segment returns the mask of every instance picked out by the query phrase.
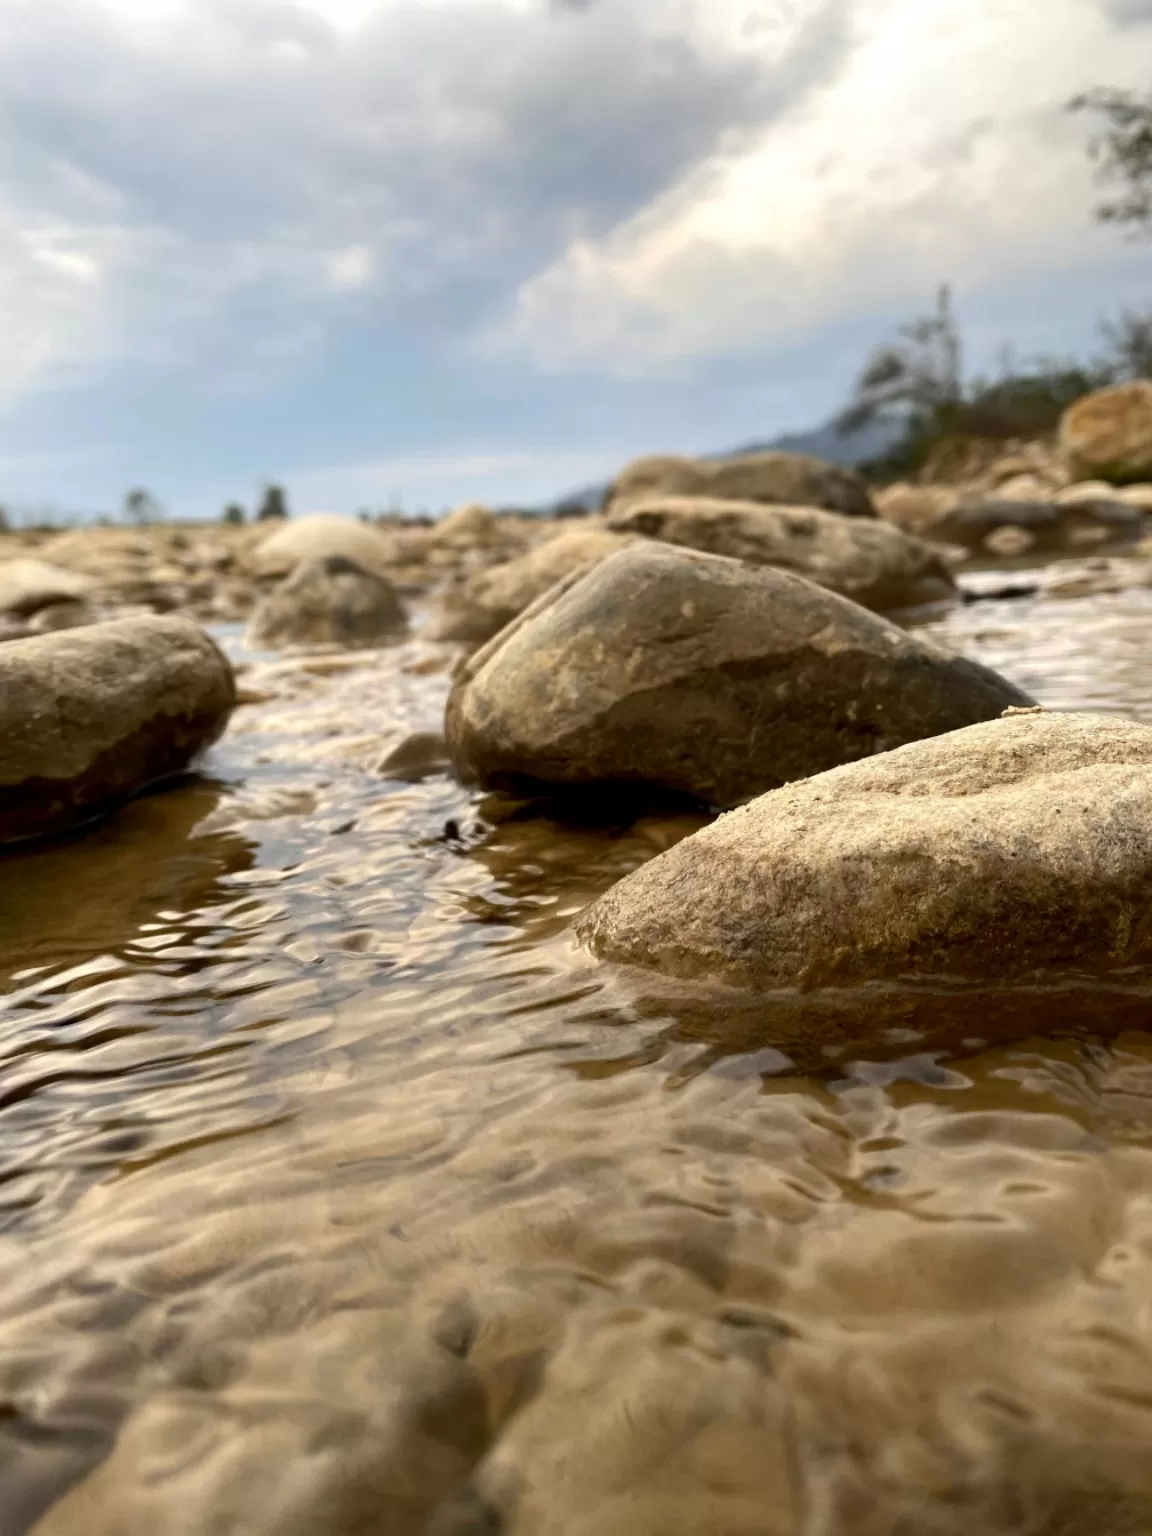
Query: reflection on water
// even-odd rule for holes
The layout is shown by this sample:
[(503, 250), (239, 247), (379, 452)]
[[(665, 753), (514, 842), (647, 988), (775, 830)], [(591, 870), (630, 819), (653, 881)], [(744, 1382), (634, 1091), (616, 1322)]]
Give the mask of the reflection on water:
[[(869, 1051), (867, 999), (795, 1032), (674, 994), (646, 997), (572, 952), (566, 925), (593, 895), (700, 823), (660, 813), (609, 829), (523, 815), (433, 774), (414, 784), (375, 776), (384, 743), (439, 725), (447, 659), (414, 643), (376, 656), (253, 664), (243, 678), (251, 698), (196, 779), (148, 795), (87, 835), (6, 854), (0, 868), (0, 1499), (11, 1536), (185, 1536), (481, 1536), (929, 1536), (936, 1532), (1136, 1536), (1152, 1526), (1152, 1041), (1135, 1013), (1097, 1033), (1091, 1011), (1040, 996), (994, 1042), (987, 1014), (932, 1034), (948, 1007), (928, 1001), (902, 1045)], [(1026, 599), (958, 608), (932, 631), (1003, 670), (1051, 706), (1117, 709), (1152, 720), (1152, 666), (1143, 660), (1152, 594), (1136, 590), (1069, 601)]]

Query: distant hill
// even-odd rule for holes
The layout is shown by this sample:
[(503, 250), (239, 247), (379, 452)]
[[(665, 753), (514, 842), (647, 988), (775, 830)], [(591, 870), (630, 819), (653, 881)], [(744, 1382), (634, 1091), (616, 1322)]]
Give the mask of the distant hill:
[[(751, 442), (725, 451), (700, 455), (704, 458), (723, 459), (756, 452), (783, 451), (808, 454), (847, 467), (854, 467), (880, 457), (898, 438), (901, 427), (890, 422), (880, 422), (851, 436), (844, 436), (831, 421), (808, 432), (784, 433), (769, 441)], [(561, 510), (595, 510), (600, 506), (608, 488), (608, 481), (570, 492), (542, 510), (551, 513)]]

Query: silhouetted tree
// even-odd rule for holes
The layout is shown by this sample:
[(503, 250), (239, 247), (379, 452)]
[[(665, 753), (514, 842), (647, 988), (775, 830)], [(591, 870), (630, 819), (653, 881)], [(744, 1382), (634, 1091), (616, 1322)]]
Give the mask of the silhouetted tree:
[(962, 347), (951, 303), (951, 289), (945, 284), (938, 291), (935, 312), (901, 327), (896, 342), (874, 349), (856, 381), (853, 398), (835, 421), (841, 433), (850, 435), (881, 420), (896, 419), (911, 427), (958, 403), (963, 399)]
[(262, 501), (257, 514), (257, 520), (262, 521), (287, 518), (288, 514), (286, 496), (282, 487), (273, 483), (266, 485)]
[(246, 513), (244, 508), (241, 504), (234, 502), (229, 502), (223, 509), (221, 516), (221, 522), (227, 525), (234, 526), (244, 525), (246, 521)]
[(141, 526), (160, 521), (163, 516), (163, 508), (155, 496), (145, 488), (137, 487), (128, 491), (124, 498), (124, 511), (127, 518)]
[(1089, 152), (1097, 168), (1097, 178), (1101, 183), (1119, 186), (1118, 196), (1099, 203), (1095, 213), (1101, 221), (1125, 226), (1137, 235), (1152, 235), (1152, 90), (1145, 94), (1127, 90), (1098, 88), (1076, 96), (1068, 104), (1069, 111), (1094, 113), (1102, 123), (1089, 144)]

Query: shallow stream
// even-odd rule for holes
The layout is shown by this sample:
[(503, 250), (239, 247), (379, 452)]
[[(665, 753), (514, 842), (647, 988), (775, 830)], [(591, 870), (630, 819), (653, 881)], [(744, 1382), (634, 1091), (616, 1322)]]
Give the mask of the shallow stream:
[[(946, 1045), (909, 1039), (907, 1053), (792, 1049), (674, 1006), (654, 1010), (572, 951), (568, 921), (607, 885), (702, 823), (687, 813), (586, 827), (508, 815), (434, 771), (410, 783), (374, 771), (390, 742), (441, 723), (448, 655), (417, 643), (378, 653), (297, 661), (248, 657), (230, 634), (248, 698), (198, 777), (147, 795), (85, 834), (8, 853), (0, 866), (0, 1526), (9, 1536), (611, 1536), (929, 1536), (938, 1533), (1135, 1536), (1152, 1528), (1152, 1033), (1103, 1037), (1039, 1008), (1033, 1034), (978, 1046), (985, 1020)], [(1102, 708), (1152, 722), (1152, 588), (974, 603), (928, 626), (943, 642), (992, 664), (1052, 708)]]

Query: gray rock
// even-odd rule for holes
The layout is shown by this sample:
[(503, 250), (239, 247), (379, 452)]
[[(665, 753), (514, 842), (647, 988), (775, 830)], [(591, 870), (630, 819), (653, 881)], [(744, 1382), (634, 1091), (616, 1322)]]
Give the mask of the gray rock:
[(445, 733), (457, 772), (466, 780), (513, 790), (619, 781), (647, 783), (728, 807), (790, 780), (999, 714), (1008, 705), (1030, 702), (1014, 686), (979, 664), (957, 658), (796, 575), (652, 542), (642, 541), (557, 585), (462, 667), (449, 700)]
[(713, 460), (695, 459), (674, 455), (659, 455), (637, 459), (626, 467), (608, 490), (604, 504), (605, 511), (618, 510), (624, 503), (652, 495), (694, 496), (774, 504), (812, 506), (849, 516), (873, 517), (877, 514), (865, 480), (856, 472), (804, 454), (770, 451)]
[(72, 827), (151, 783), (180, 771), (223, 731), (236, 697), (232, 667), (217, 647), (196, 625), (179, 618), (145, 616), (12, 641), (0, 648), (0, 842), (9, 842)]
[(785, 786), (720, 819), (619, 882), (579, 918), (578, 935), (597, 955), (683, 978), (700, 978), (757, 989), (921, 975), (993, 979), (1025, 976), (1038, 970), (1121, 967), (1152, 956), (1152, 728), (1104, 716), (1021, 711)]
[(335, 555), (305, 563), (261, 601), (251, 619), (245, 642), (255, 649), (274, 649), (292, 646), (337, 645), (346, 648), (371, 646), (398, 637), (406, 632), (407, 620), (403, 606), (388, 578), (346, 557)]
[(609, 517), (609, 528), (615, 532), (637, 534), (696, 549), (795, 572), (874, 610), (887, 611), (954, 598), (956, 584), (938, 549), (878, 519), (848, 518), (818, 509), (690, 497), (653, 497), (628, 503)]

